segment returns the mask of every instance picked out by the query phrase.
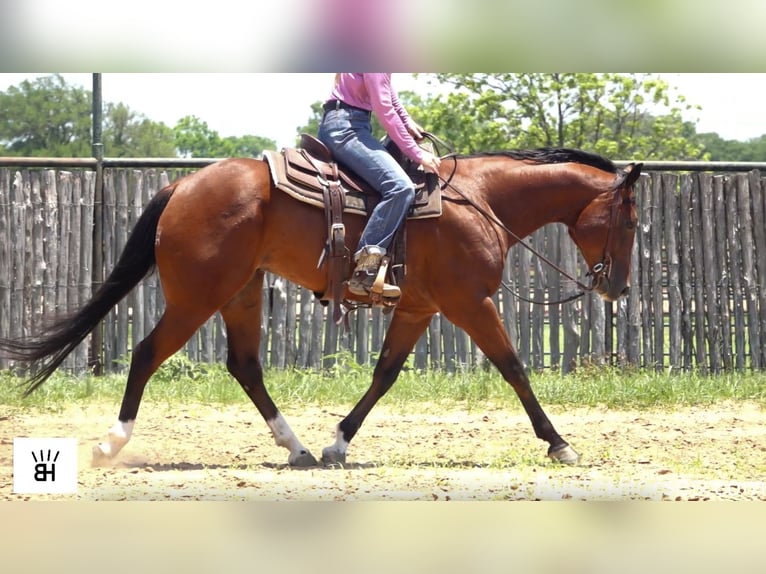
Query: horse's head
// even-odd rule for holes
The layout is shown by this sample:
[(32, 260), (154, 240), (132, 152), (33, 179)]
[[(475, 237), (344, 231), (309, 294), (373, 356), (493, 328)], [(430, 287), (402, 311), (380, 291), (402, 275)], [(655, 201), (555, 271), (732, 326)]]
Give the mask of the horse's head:
[(582, 254), (590, 270), (593, 290), (598, 293), (606, 300), (613, 301), (628, 292), (630, 284), (630, 264), (637, 220), (633, 188), (641, 173), (642, 163), (629, 165), (619, 173), (613, 189), (597, 196), (583, 209), (573, 227), (568, 228), (570, 235)]

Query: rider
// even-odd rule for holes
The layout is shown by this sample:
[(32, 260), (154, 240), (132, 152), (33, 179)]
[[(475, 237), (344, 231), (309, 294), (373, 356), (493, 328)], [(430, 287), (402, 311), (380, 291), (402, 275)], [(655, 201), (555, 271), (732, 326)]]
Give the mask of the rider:
[[(381, 142), (373, 136), (371, 128), (371, 112), (375, 114), (383, 128), (404, 154), (431, 173), (438, 173), (440, 158), (420, 148), (414, 140), (423, 138), (422, 129), (409, 115), (400, 102), (396, 92), (391, 85), (391, 73), (360, 74), (342, 73), (336, 75), (330, 98), (324, 104), (324, 115), (318, 130), (318, 137), (330, 150), (337, 161), (352, 170), (381, 194), (381, 201), (375, 206), (363, 231), (354, 256), (356, 266), (348, 285), (350, 293), (363, 296), (369, 294), (375, 280), (379, 266), (399, 226), (403, 222), (414, 199), (414, 184), (404, 170), (389, 153)], [(397, 298), (402, 294), (397, 286), (384, 283), (382, 297)]]

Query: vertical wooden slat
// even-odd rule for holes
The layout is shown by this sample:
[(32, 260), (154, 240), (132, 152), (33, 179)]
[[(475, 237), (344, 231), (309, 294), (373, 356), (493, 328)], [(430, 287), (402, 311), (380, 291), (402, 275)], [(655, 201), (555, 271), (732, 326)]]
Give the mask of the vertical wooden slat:
[[(68, 303), (70, 268), (71, 263), (69, 251), (70, 245), (70, 237), (72, 233), (72, 182), (68, 172), (58, 171), (59, 211), (59, 265), (57, 277), (57, 313), (62, 314), (70, 312)], [(68, 356), (62, 364), (65, 369), (72, 369), (72, 358)]]
[(11, 241), (13, 245), (11, 252), (11, 289), (13, 300), (10, 310), (9, 338), (18, 338), (24, 335), (22, 298), (24, 291), (24, 258), (23, 243), (24, 239), (25, 204), (23, 194), (23, 181), (21, 172), (15, 172), (10, 189), (10, 201)]
[(702, 279), (704, 283), (706, 326), (710, 371), (714, 373), (719, 373), (721, 369), (721, 347), (719, 323), (718, 302), (716, 291), (716, 284), (719, 273), (715, 255), (716, 244), (715, 233), (715, 215), (713, 205), (713, 187), (712, 174), (699, 174), (698, 180), (700, 188), (701, 208), (701, 230), (704, 273)]
[[(536, 370), (541, 370), (544, 366), (544, 355), (545, 305), (533, 304), (531, 308), (531, 358), (530, 367)], [(531, 261), (530, 269), (533, 273), (531, 280), (531, 299), (535, 301), (541, 301), (545, 299), (545, 270), (540, 257), (534, 256)], [(542, 228), (532, 235), (530, 243), (538, 252), (546, 253), (546, 229)]]
[(662, 238), (663, 230), (662, 187), (662, 178), (660, 174), (656, 174), (652, 180), (653, 187), (652, 192), (652, 218), (653, 222), (651, 230), (651, 258), (652, 262), (651, 279), (652, 313), (654, 348), (653, 360), (656, 370), (661, 371), (664, 365), (665, 343), (664, 314), (664, 291), (662, 282), (663, 276)]
[(669, 367), (674, 370), (682, 369), (681, 353), (681, 289), (679, 275), (679, 249), (677, 237), (678, 233), (678, 218), (676, 217), (678, 200), (678, 176), (674, 174), (662, 174), (662, 194), (665, 230), (667, 269), (668, 335)]
[(358, 364), (362, 365), (369, 364), (370, 360), (369, 334), (370, 316), (370, 310), (366, 308), (360, 308), (354, 312), (356, 340), (355, 351), (355, 359)]
[[(296, 345), (298, 302), (298, 295), (299, 289), (297, 285), (288, 281), (286, 284), (286, 308), (285, 327), (286, 331), (285, 336), (285, 365), (288, 367), (294, 367), (296, 363), (297, 352)], [(211, 362), (215, 359), (211, 356), (210, 360)], [(215, 315), (220, 318), (220, 313)]]
[[(755, 268), (754, 255), (753, 221), (751, 211), (752, 202), (750, 194), (749, 181), (745, 174), (736, 174), (736, 182), (738, 211), (737, 218), (739, 222), (742, 260), (742, 294), (746, 308), (747, 335), (746, 352), (749, 356), (750, 367), (754, 369), (761, 369), (760, 356), (757, 350), (757, 343), (760, 337), (760, 328), (758, 312), (758, 297), (757, 272)], [(757, 224), (763, 229), (764, 221), (760, 220)], [(753, 352), (753, 342), (756, 346), (756, 352)]]
[(456, 372), (457, 364), (455, 349), (455, 328), (453, 324), (442, 315), (441, 327), (442, 326), (444, 357), (444, 366), (447, 372), (452, 373)]
[(296, 366), (299, 368), (305, 368), (310, 366), (309, 354), (311, 343), (311, 335), (313, 314), (312, 313), (313, 308), (312, 303), (314, 296), (309, 289), (301, 287), (299, 295), (300, 299), (300, 315), (298, 327), (298, 338), (297, 343), (298, 347), (296, 359)]
[(591, 355), (595, 363), (600, 364), (604, 364), (607, 359), (606, 354), (606, 307), (607, 303), (600, 298), (600, 296), (592, 295), (592, 303), (590, 321), (591, 319)]
[(715, 257), (720, 274), (715, 277), (716, 295), (718, 301), (719, 321), (715, 327), (717, 339), (720, 345), (723, 368), (728, 371), (733, 368), (732, 345), (731, 294), (729, 251), (728, 246), (727, 201), (725, 196), (724, 177), (719, 175), (713, 177), (713, 204), (715, 223)]
[[(13, 229), (10, 215), (11, 205), (10, 195), (11, 187), (11, 170), (6, 168), (0, 168), (0, 337), (7, 339), (10, 335), (10, 322), (12, 295), (12, 266), (11, 261)], [(0, 356), (0, 368), (7, 368), (10, 362)]]
[(413, 352), (413, 365), (415, 369), (422, 370), (426, 369), (428, 365), (428, 338), (427, 333), (424, 332), (417, 340)]
[(337, 361), (339, 332), (338, 325), (332, 320), (334, 304), (332, 301), (327, 308), (325, 331), (325, 337), (323, 349), (323, 355), (322, 364), (323, 368), (329, 368), (335, 365)]
[(751, 341), (751, 352), (759, 354), (759, 364), (762, 370), (766, 365), (766, 224), (766, 212), (764, 208), (764, 196), (761, 177), (759, 171), (755, 170), (748, 173), (749, 185), (752, 199), (751, 203), (752, 211), (755, 257), (755, 263), (757, 271), (757, 303), (760, 336), (758, 341)]
[(684, 369), (691, 370), (694, 366), (693, 356), (694, 350), (693, 321), (692, 323), (694, 269), (692, 251), (693, 251), (691, 206), (692, 184), (690, 176), (686, 175), (681, 178), (679, 203), (680, 207), (679, 216), (679, 227), (680, 245), (684, 255), (680, 260), (679, 273), (683, 304), (681, 324), (681, 331), (683, 343), (682, 355)]
[(694, 326), (695, 360), (698, 369), (705, 373), (709, 372), (709, 366), (707, 362), (707, 344), (705, 333), (704, 290), (705, 276), (702, 233), (701, 194), (697, 177), (692, 181), (691, 208), (692, 224), (691, 231), (692, 249), (694, 272), (693, 292), (694, 296), (694, 307), (693, 318)]
[(61, 207), (59, 201), (57, 184), (58, 178), (55, 170), (44, 170), (42, 192), (44, 205), (43, 207), (44, 245), (45, 272), (43, 277), (45, 302), (43, 312), (46, 317), (53, 317), (56, 311), (56, 305), (57, 279), (59, 271), (60, 240), (59, 231), (59, 214)]
[[(115, 210), (115, 223), (116, 227), (115, 238), (115, 262), (124, 249), (128, 234), (129, 198), (127, 175), (126, 170), (120, 170), (116, 181)], [(123, 299), (116, 306), (115, 359), (124, 359), (128, 351), (129, 339), (128, 335), (129, 327), (127, 301)]]
[[(555, 304), (547, 307), (547, 311), (549, 330), (549, 366), (555, 370), (560, 369), (561, 359), (561, 305)], [(549, 255), (552, 262), (561, 267), (561, 236), (564, 228), (563, 224), (556, 223), (549, 226)], [(563, 298), (562, 293), (562, 278), (557, 271), (550, 266), (546, 266), (546, 278), (548, 297), (548, 301), (559, 301)]]
[(389, 313), (384, 313), (382, 308), (378, 307), (374, 307), (370, 312), (371, 318), (371, 326), (370, 361), (376, 361), (382, 348), (387, 329), (393, 316)]
[(455, 349), (456, 365), (460, 370), (464, 370), (472, 363), (469, 355), (470, 345), (467, 335), (462, 329), (456, 326), (454, 330)]
[(580, 309), (580, 315), (579, 319), (580, 325), (580, 339), (579, 344), (580, 354), (580, 358), (584, 360), (588, 363), (592, 363), (593, 357), (591, 344), (592, 328), (591, 317), (596, 295), (592, 293), (587, 293), (582, 299), (582, 303)]
[(260, 331), (261, 333), (259, 347), (259, 359), (262, 364), (268, 364), (268, 352), (270, 341), (269, 321), (270, 305), (270, 292), (271, 276), (267, 273), (264, 277), (263, 289), (261, 296), (262, 301), (260, 325)]
[[(128, 351), (131, 352), (144, 337), (146, 330), (145, 324), (146, 318), (145, 302), (147, 298), (146, 289), (146, 281), (142, 281), (127, 295), (128, 306), (130, 310), (131, 334)], [(132, 170), (129, 174), (129, 196), (128, 224), (132, 232), (143, 209), (144, 202), (145, 170)]]
[[(80, 173), (82, 180), (80, 202), (81, 217), (80, 238), (80, 267), (78, 281), (79, 307), (83, 306), (91, 298), (92, 290), (93, 266), (93, 239), (94, 205), (96, 173), (90, 171), (85, 171)], [(79, 347), (83, 368), (89, 368), (98, 357), (89, 357), (90, 349), (89, 336)]]
[(644, 204), (644, 198), (641, 191), (645, 186), (644, 182), (651, 177), (647, 174), (641, 174), (634, 196), (636, 202), (637, 218), (637, 225), (636, 234), (631, 255), (631, 288), (627, 297), (626, 308), (626, 359), (628, 364), (634, 367), (639, 366), (641, 359), (641, 293), (640, 282), (642, 263), (640, 255), (640, 236), (646, 223), (647, 215)]
[(280, 277), (275, 277), (271, 289), (271, 344), (270, 365), (277, 368), (284, 368), (285, 364), (286, 332), (285, 333), (286, 317), (286, 304), (287, 300), (286, 291), (286, 281)]
[[(115, 170), (111, 169), (104, 169), (104, 184), (103, 215), (104, 222), (103, 231), (104, 256), (103, 254), (104, 277), (107, 277), (114, 267), (116, 261), (115, 257), (116, 207)], [(113, 372), (117, 367), (114, 362), (117, 358), (116, 343), (116, 312), (114, 308), (105, 316), (104, 329), (103, 351), (104, 359), (104, 369), (108, 372)]]
[(309, 366), (315, 369), (321, 368), (323, 355), (323, 343), (325, 320), (325, 311), (320, 302), (315, 300), (313, 303), (313, 312), (311, 328), (311, 338), (310, 336), (311, 347), (309, 355)]
[[(585, 298), (583, 297), (565, 305), (562, 311), (562, 325), (564, 337), (561, 364), (562, 373), (568, 373), (576, 368), (580, 347), (580, 327), (579, 320), (581, 307), (585, 304)], [(578, 269), (577, 264), (576, 247), (567, 234), (562, 233), (560, 246), (561, 252), (561, 264), (562, 268), (576, 274)]]
[(442, 342), (441, 319), (441, 314), (435, 314), (431, 319), (428, 330), (429, 342), (429, 347), (430, 351), (429, 355), (430, 359), (430, 369), (439, 370), (443, 368), (442, 355)]
[[(84, 284), (90, 284), (89, 264), (92, 253), (91, 242), (92, 233), (82, 233), (89, 231), (92, 218), (84, 220), (83, 216), (88, 216), (87, 208), (85, 202), (87, 198), (82, 170), (71, 174), (73, 187), (72, 198), (73, 225), (70, 241), (73, 264), (71, 268), (71, 283), (69, 299), (70, 309), (79, 310), (87, 301), (87, 292), (84, 288)], [(88, 366), (88, 352), (90, 348), (90, 334), (74, 350), (74, 367), (76, 373), (84, 373)], [(83, 243), (87, 237), (87, 246)]]
[(651, 245), (651, 231), (654, 224), (655, 207), (653, 203), (652, 188), (652, 180), (655, 176), (653, 173), (650, 179), (641, 179), (635, 188), (641, 196), (642, 214), (643, 224), (639, 228), (636, 238), (638, 242), (640, 251), (640, 288), (642, 305), (641, 312), (643, 351), (641, 366), (647, 368), (654, 365), (653, 342), (653, 331), (651, 327), (651, 313), (653, 302), (651, 287), (652, 256)]
[(518, 336), (519, 338), (516, 298), (510, 290), (518, 291), (518, 278), (517, 253), (515, 249), (510, 249), (507, 255), (503, 273), (504, 281), (507, 288), (502, 295), (502, 316), (506, 328), (506, 332), (515, 348), (518, 344)]
[[(626, 339), (626, 345), (627, 361), (630, 366), (636, 367), (640, 364), (641, 350), (641, 334), (640, 291), (632, 286), (627, 298)], [(640, 271), (639, 249), (638, 242), (634, 242), (631, 257), (631, 268), (636, 273)]]
[[(32, 194), (31, 190), (32, 184), (33, 174), (28, 172), (26, 176), (22, 187), (23, 199), (25, 206), (22, 234), (24, 238), (24, 242), (20, 247), (24, 252), (23, 280), (24, 290), (24, 296), (21, 303), (23, 306), (23, 313), (24, 331), (28, 333), (33, 333), (32, 311), (33, 311), (31, 292), (33, 284), (35, 261), (34, 262), (33, 243), (34, 213), (31, 198)], [(71, 358), (67, 360), (71, 363)]]
[[(525, 299), (519, 299), (517, 304), (518, 312), (518, 351), (519, 357), (525, 369), (529, 368), (531, 357), (531, 316), (530, 305)], [(530, 287), (531, 254), (527, 249), (519, 245), (513, 247), (518, 253), (517, 283), (519, 294), (526, 299), (531, 298)]]
[(43, 300), (44, 271), (45, 265), (43, 228), (44, 208), (42, 199), (41, 180), (41, 175), (39, 171), (35, 171), (30, 174), (30, 186), (31, 196), (30, 200), (31, 216), (31, 224), (32, 260), (31, 258), (32, 280), (30, 286), (31, 314), (31, 321), (30, 325), (32, 332), (38, 332), (42, 324), (43, 314)]
[(728, 242), (730, 257), (729, 269), (731, 274), (731, 294), (733, 302), (734, 326), (734, 367), (738, 370), (744, 369), (745, 363), (745, 325), (741, 271), (742, 267), (741, 248), (741, 234), (738, 223), (737, 193), (735, 180), (731, 177), (725, 177), (724, 185), (726, 196)]
[[(68, 173), (72, 186), (71, 225), (71, 232), (69, 238), (69, 244), (70, 264), (68, 278), (68, 292), (67, 299), (69, 312), (76, 312), (81, 307), (80, 292), (80, 275), (83, 263), (80, 258), (82, 253), (81, 236), (83, 226), (82, 219), (82, 205), (83, 195), (81, 171)], [(73, 371), (78, 374), (84, 372), (87, 365), (88, 337), (77, 346), (71, 355)]]

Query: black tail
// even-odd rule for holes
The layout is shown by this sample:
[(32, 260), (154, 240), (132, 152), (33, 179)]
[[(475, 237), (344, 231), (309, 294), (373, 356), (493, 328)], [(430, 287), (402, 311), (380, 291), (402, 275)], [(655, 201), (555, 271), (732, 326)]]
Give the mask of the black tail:
[(116, 265), (103, 284), (87, 303), (75, 313), (58, 319), (40, 333), (29, 338), (16, 340), (0, 339), (0, 355), (6, 358), (19, 361), (27, 365), (31, 374), (25, 394), (28, 395), (45, 382), (72, 351), (91, 333), (110, 310), (134, 288), (155, 266), (155, 244), (158, 221), (174, 190), (174, 186), (168, 186), (156, 194), (147, 205), (132, 231)]

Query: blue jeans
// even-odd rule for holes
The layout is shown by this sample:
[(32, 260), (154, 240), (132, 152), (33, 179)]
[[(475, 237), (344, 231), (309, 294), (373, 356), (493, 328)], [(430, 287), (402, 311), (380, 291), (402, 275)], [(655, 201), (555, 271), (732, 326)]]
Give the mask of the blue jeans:
[(326, 145), (339, 163), (353, 171), (380, 193), (381, 199), (370, 215), (357, 247), (356, 255), (365, 247), (374, 246), (387, 250), (397, 230), (406, 217), (415, 195), (414, 185), (404, 170), (372, 134), (370, 113), (363, 110), (341, 108), (326, 112), (318, 131), (318, 139)]

